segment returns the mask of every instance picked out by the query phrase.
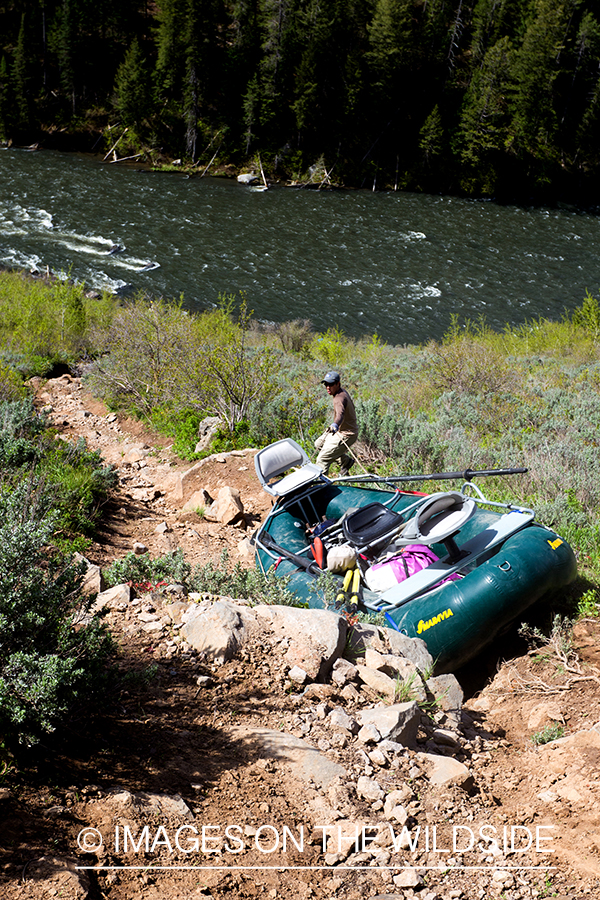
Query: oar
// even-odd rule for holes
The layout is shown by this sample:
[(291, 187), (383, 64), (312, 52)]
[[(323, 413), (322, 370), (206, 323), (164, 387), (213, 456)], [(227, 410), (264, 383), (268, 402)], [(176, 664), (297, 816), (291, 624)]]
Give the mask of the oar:
[(256, 539), (256, 543), (263, 546), (265, 549), (270, 550), (295, 563), (299, 568), (303, 568), (309, 573), (313, 575), (319, 575), (321, 571), (315, 562), (306, 558), (293, 553), (278, 545), (272, 536), (267, 532), (262, 532)]
[(514, 468), (479, 470), (473, 470), (467, 469), (461, 472), (457, 472), (435, 473), (424, 475), (380, 476), (375, 475), (341, 478), (335, 479), (335, 481), (370, 482), (376, 481), (385, 482), (409, 482), (435, 480), (448, 480), (461, 479), (465, 481), (471, 481), (474, 477), (491, 476), (501, 476), (527, 473), (528, 469), (521, 467)]

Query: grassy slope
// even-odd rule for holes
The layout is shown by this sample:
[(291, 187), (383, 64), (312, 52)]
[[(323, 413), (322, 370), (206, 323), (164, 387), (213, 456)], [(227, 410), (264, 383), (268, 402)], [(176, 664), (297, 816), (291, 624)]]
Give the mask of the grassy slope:
[(594, 612), (600, 575), (599, 533), (600, 463), (597, 444), (600, 431), (600, 312), (597, 300), (588, 295), (574, 315), (556, 323), (542, 319), (497, 333), (480, 323), (455, 323), (443, 341), (419, 347), (392, 347), (375, 338), (352, 341), (336, 330), (314, 335), (307, 322), (286, 323), (266, 331), (253, 322), (244, 303), (229, 297), (218, 311), (193, 317), (173, 303), (137, 299), (121, 307), (113, 297), (90, 299), (81, 285), (33, 282), (16, 274), (0, 273), (0, 364), (0, 392), (14, 390), (15, 370), (26, 376), (43, 371), (58, 360), (74, 364), (83, 357), (97, 357), (89, 378), (92, 388), (113, 406), (125, 407), (173, 433), (180, 453), (192, 457), (198, 421), (205, 415), (219, 415), (229, 421), (220, 445), (263, 444), (284, 436), (294, 437), (312, 454), (312, 441), (325, 424), (330, 404), (319, 383), (325, 368), (338, 368), (355, 399), (359, 415), (364, 465), (372, 471), (412, 473), (526, 465), (527, 476), (485, 481), (485, 491), (495, 499), (512, 499), (530, 506), (572, 544), (578, 554), (582, 579), (577, 590), (581, 610)]

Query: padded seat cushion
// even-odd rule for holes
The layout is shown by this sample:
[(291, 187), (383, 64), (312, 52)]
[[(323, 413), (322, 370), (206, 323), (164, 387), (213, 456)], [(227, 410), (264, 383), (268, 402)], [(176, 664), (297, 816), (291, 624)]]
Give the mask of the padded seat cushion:
[(401, 515), (378, 502), (374, 502), (351, 513), (343, 522), (343, 533), (346, 540), (352, 543), (362, 545), (369, 545), (378, 541), (399, 528), (403, 521)]

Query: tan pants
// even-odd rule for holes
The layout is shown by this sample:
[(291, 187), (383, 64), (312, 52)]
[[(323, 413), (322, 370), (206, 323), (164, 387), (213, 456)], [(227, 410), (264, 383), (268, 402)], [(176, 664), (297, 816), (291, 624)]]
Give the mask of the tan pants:
[(326, 476), (332, 463), (339, 460), (341, 468), (349, 468), (354, 461), (354, 457), (347, 452), (347, 448), (354, 444), (356, 440), (356, 436), (342, 436), (339, 432), (333, 433), (326, 431), (315, 441), (314, 445), (318, 452), (316, 464), (322, 467), (324, 473)]

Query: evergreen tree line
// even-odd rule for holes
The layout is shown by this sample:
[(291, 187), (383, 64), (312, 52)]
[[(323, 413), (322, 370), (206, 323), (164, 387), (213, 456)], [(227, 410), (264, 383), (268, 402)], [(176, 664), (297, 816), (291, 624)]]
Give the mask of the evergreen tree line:
[(0, 3), (0, 137), (22, 143), (56, 132), (91, 131), (91, 138), (104, 129), (106, 147), (126, 131), (119, 147), (162, 153), (204, 165), (212, 160), (242, 164), (259, 155), (267, 171), (283, 177), (300, 177), (319, 160), (334, 180), (359, 186), (457, 191), (472, 195), (523, 196), (574, 194), (591, 200), (600, 159), (600, 0), (203, 0), (117, 0), (14, 0)]

